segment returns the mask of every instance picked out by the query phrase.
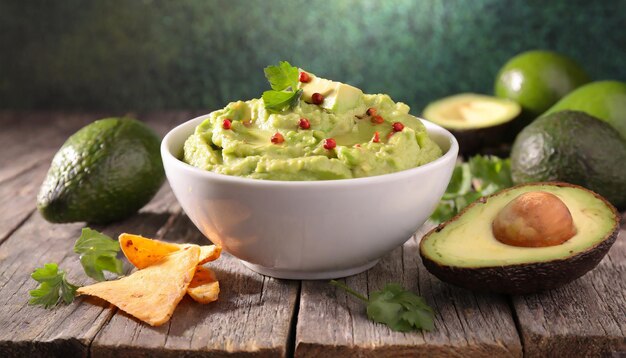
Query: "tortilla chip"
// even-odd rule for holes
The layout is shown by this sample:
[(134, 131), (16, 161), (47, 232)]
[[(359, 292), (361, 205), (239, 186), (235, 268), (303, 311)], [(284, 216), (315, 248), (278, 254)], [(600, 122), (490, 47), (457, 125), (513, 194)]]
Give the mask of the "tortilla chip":
[(220, 257), (222, 249), (221, 246), (213, 245), (203, 245), (205, 246), (200, 246), (200, 253), (198, 265), (201, 265), (217, 259)]
[(169, 320), (179, 301), (183, 298), (196, 270), (200, 249), (195, 245), (172, 253), (164, 257), (163, 260), (153, 265), (137, 271), (130, 275), (114, 281), (106, 281), (79, 288), (76, 293), (95, 296), (105, 300), (131, 315), (153, 326), (161, 325)]
[(119, 237), (120, 246), (124, 254), (131, 264), (140, 269), (148, 267), (160, 261), (166, 256), (176, 251), (180, 250), (180, 245), (154, 240), (137, 235), (123, 233)]
[(219, 284), (213, 271), (205, 267), (199, 266), (192, 280), (187, 289), (187, 292), (191, 298), (200, 303), (208, 303), (216, 301), (218, 299), (219, 291)]
[(200, 248), (199, 265), (211, 261), (216, 260), (221, 255), (221, 247), (214, 245), (199, 246), (194, 244), (178, 244), (155, 240), (132, 234), (123, 233), (119, 236), (119, 240), (122, 251), (129, 261), (132, 264), (139, 269), (142, 269), (152, 265), (161, 260), (167, 255), (180, 249), (192, 246)]

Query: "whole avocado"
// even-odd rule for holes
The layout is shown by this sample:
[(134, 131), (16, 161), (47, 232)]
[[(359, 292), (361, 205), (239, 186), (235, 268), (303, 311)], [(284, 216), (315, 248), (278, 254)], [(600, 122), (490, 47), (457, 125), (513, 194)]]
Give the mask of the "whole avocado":
[(150, 128), (141, 122), (130, 118), (109, 118), (96, 121), (84, 127), (70, 137), (56, 154), (38, 195), (37, 206), (44, 218), (50, 222), (59, 223), (82, 221), (93, 223), (106, 223), (123, 219), (135, 213), (153, 197), (164, 181), (164, 172), (159, 151), (160, 139)]
[(602, 121), (583, 112), (575, 111), (561, 111), (539, 118), (522, 130), (515, 140), (511, 153), (512, 180), (517, 184), (530, 182), (553, 181), (561, 181), (581, 185), (602, 195), (619, 208), (626, 208), (626, 167), (622, 164), (626, 162), (626, 142), (614, 128)]
[(514, 100), (521, 105), (527, 117), (534, 119), (545, 111), (567, 94), (576, 88), (590, 81), (589, 75), (573, 60), (556, 52), (540, 50), (532, 50), (520, 54), (510, 59), (500, 70), (496, 78), (495, 91), (495, 96)]
[(604, 121), (608, 123), (619, 132), (624, 139), (626, 139), (626, 83), (617, 81), (596, 81), (580, 87), (576, 89), (564, 97), (547, 111), (544, 115), (566, 110), (570, 110), (581, 111)]

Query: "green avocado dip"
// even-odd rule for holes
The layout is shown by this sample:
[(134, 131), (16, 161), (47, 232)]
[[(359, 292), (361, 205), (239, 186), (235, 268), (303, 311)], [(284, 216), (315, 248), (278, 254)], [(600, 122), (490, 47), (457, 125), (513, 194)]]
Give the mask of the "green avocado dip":
[[(432, 161), (442, 155), (441, 149), (429, 138), (424, 126), (419, 119), (409, 114), (409, 107), (401, 102), (396, 103), (386, 94), (364, 94), (360, 89), (338, 82), (330, 81), (291, 67), (297, 77), (288, 91), (267, 91), (261, 99), (232, 102), (222, 109), (210, 113), (206, 119), (185, 142), (183, 160), (190, 165), (216, 173), (258, 179), (296, 181), (343, 179), (380, 175), (416, 167)], [(270, 104), (272, 94), (292, 96), (287, 102), (279, 103), (280, 110)], [(266, 69), (266, 75), (276, 90), (276, 88)]]

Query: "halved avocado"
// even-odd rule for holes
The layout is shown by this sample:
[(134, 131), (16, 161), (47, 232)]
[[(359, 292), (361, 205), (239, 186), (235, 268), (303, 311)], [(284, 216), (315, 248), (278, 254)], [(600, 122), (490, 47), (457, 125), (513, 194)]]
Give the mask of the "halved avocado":
[[(514, 294), (526, 294), (555, 288), (575, 280), (595, 267), (605, 255), (615, 240), (619, 231), (619, 217), (617, 211), (606, 199), (587, 189), (572, 184), (551, 182), (519, 185), (480, 199), (467, 207), (452, 219), (438, 226), (425, 235), (420, 244), (420, 255), (427, 270), (443, 281), (472, 290)], [(503, 208), (520, 196), (538, 192), (552, 194), (563, 202), (571, 214), (575, 234), (563, 243), (544, 247), (527, 247), (505, 244), (494, 235), (493, 224)], [(544, 211), (536, 210), (529, 214), (534, 217), (544, 216)], [(546, 222), (551, 223), (556, 222), (548, 218)]]
[(461, 154), (466, 155), (474, 154), (485, 148), (497, 146), (513, 138), (511, 123), (522, 112), (519, 104), (511, 100), (471, 93), (464, 93), (443, 98), (431, 103), (424, 109), (423, 117), (451, 131), (458, 140)]

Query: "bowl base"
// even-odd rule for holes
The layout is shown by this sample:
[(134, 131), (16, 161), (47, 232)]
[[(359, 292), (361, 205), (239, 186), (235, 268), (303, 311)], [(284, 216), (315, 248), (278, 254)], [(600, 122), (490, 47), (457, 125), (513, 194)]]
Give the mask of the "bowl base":
[(263, 275), (281, 279), (302, 280), (323, 280), (340, 278), (357, 274), (365, 271), (373, 267), (378, 263), (379, 259), (377, 259), (362, 265), (346, 269), (323, 271), (305, 271), (281, 269), (275, 269), (250, 263), (242, 260), (241, 262), (247, 267), (252, 270)]

